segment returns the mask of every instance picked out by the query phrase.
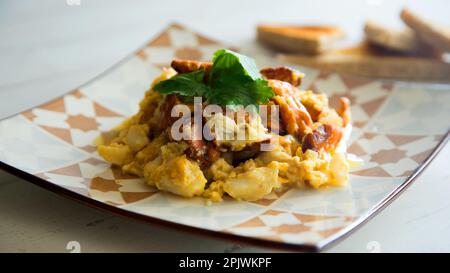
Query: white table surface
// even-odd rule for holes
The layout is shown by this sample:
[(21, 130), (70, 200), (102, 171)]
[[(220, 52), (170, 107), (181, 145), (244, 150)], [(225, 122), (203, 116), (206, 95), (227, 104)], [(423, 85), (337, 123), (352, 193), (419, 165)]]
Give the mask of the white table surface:
[[(212, 37), (240, 46), (252, 45), (254, 40), (254, 25), (259, 22), (308, 23), (328, 23), (340, 25), (347, 32), (349, 42), (360, 40), (364, 19), (371, 18), (395, 27), (402, 26), (398, 16), (400, 8), (406, 5), (428, 17), (450, 25), (448, 1), (386, 1), (380, 0), (308, 1), (256, 1), (228, 0), (224, 1), (131, 1), (55, 0), (51, 1), (0, 1), (0, 119), (49, 100), (72, 89), (95, 76), (137, 48), (171, 22), (176, 21)], [(270, 251), (266, 249), (194, 235), (154, 225), (144, 224), (103, 212), (64, 198), (0, 171), (0, 252), (67, 252), (67, 242), (78, 241), (83, 252), (100, 252), (205, 251), (225, 252)], [(450, 145), (447, 144), (440, 154), (408, 190), (370, 222), (343, 241), (326, 251), (333, 252), (368, 252), (375, 249), (385, 252), (409, 251), (414, 252), (450, 251)]]

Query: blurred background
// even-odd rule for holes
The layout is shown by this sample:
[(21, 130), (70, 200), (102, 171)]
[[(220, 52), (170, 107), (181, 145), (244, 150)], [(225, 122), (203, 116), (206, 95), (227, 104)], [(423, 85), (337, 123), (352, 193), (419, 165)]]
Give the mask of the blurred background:
[(148, 0), (121, 1), (117, 0), (52, 0), (30, 1), (2, 0), (0, 7), (0, 118), (14, 114), (67, 92), (97, 75), (142, 45), (171, 22), (178, 22), (218, 40), (242, 47), (253, 44), (255, 40), (256, 24), (261, 23), (318, 24), (329, 24), (339, 26), (346, 32), (348, 44), (360, 40), (363, 32), (363, 24), (366, 19), (373, 19), (388, 26), (402, 27), (399, 12), (402, 7), (408, 7), (426, 17), (450, 26), (450, 18), (448, 14), (450, 3), (445, 0), (410, 1), (402, 0), (359, 0), (283, 1), (255, 0), (251, 1), (233, 0), (220, 1), (194, 0), (166, 0), (162, 1)]

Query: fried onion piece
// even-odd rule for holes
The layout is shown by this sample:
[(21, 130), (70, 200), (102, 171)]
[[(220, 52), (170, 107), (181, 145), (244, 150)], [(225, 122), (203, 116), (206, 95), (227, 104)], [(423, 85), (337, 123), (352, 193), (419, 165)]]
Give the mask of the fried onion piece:
[(276, 105), (274, 101), (269, 101), (266, 105), (266, 107), (264, 111), (261, 116), (262, 122), (266, 127), (268, 131), (274, 133), (278, 135), (285, 135), (287, 134), (285, 126), (281, 120), (280, 116), (279, 109), (274, 107), (272, 107)]
[(272, 101), (280, 107), (280, 113), (281, 119), (288, 133), (296, 137), (301, 140), (305, 134), (309, 132), (312, 125), (313, 121), (310, 115), (305, 107), (295, 95), (294, 88), (291, 84), (277, 80), (269, 80), (269, 85), (273, 90), (276, 95), (271, 99)]
[(178, 96), (173, 94), (170, 94), (165, 97), (164, 101), (160, 107), (161, 114), (160, 125), (162, 130), (164, 130), (171, 126), (179, 117), (171, 117), (171, 112), (174, 106), (182, 103)]
[(213, 142), (208, 142), (201, 140), (189, 140), (185, 142), (189, 145), (189, 149), (186, 151), (186, 155), (190, 158), (198, 162), (201, 168), (209, 167), (213, 162), (217, 161), (220, 157), (221, 153), (214, 144)]
[(212, 62), (205, 62), (190, 60), (174, 59), (171, 63), (171, 67), (175, 70), (180, 74), (187, 73), (195, 71), (202, 69), (205, 69), (207, 75), (212, 66)]
[(260, 70), (260, 73), (267, 79), (278, 80), (290, 83), (294, 86), (299, 86), (301, 83), (302, 79), (304, 76), (304, 74), (292, 68), (285, 66), (275, 66), (273, 67), (266, 67)]
[(332, 151), (336, 148), (340, 141), (342, 137), (342, 130), (338, 127), (330, 125), (324, 124), (306, 135), (303, 140), (302, 147), (303, 152), (309, 149), (311, 150), (318, 151), (322, 149), (328, 152)]
[(192, 128), (191, 130), (193, 135), (191, 140), (186, 140), (187, 145), (188, 143), (189, 148), (186, 152), (187, 156), (192, 159), (199, 163), (200, 167), (203, 168), (210, 166), (213, 162), (217, 161), (220, 157), (221, 153), (218, 149), (213, 142), (209, 142), (203, 139), (202, 135), (201, 124), (197, 124), (192, 121)]
[[(199, 163), (202, 168), (210, 165), (220, 157), (220, 151), (215, 147), (214, 143), (205, 141), (202, 136), (201, 124), (195, 123), (193, 117), (189, 116), (184, 118), (190, 119), (189, 125), (191, 123), (191, 128), (190, 133), (192, 134), (191, 139), (185, 140), (188, 145), (189, 149), (186, 150), (186, 154), (189, 158), (194, 160)], [(160, 122), (162, 130), (166, 130), (169, 137), (169, 139), (173, 140), (171, 128), (174, 122), (183, 117), (172, 117), (171, 114), (173, 107), (179, 104), (183, 104), (187, 106), (191, 109), (191, 112), (193, 112), (193, 105), (182, 102), (178, 96), (172, 94), (166, 96), (165, 100), (161, 106), (161, 118)]]
[(351, 119), (350, 104), (350, 100), (346, 97), (341, 97), (339, 101), (339, 107), (337, 110), (338, 115), (342, 118), (343, 122), (343, 127), (345, 127), (349, 124)]

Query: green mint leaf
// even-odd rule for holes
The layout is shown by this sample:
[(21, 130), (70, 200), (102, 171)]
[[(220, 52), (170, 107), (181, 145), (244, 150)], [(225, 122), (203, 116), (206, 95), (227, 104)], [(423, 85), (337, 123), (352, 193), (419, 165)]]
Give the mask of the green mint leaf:
[(234, 72), (241, 74), (245, 74), (249, 76), (253, 80), (262, 78), (257, 66), (253, 59), (241, 54), (234, 52), (230, 50), (221, 49), (214, 52), (213, 63), (213, 67), (212, 71), (219, 70), (219, 69), (226, 70), (233, 69)]
[(269, 87), (268, 82), (267, 80), (261, 79), (257, 79), (254, 83), (252, 87), (254, 88), (254, 93), (257, 94), (258, 98), (257, 100), (257, 104), (265, 104), (275, 95), (271, 87)]
[(227, 78), (225, 77), (218, 81), (214, 82), (214, 87), (210, 90), (214, 91), (209, 95), (208, 102), (225, 106), (238, 105), (246, 106), (251, 105), (258, 105), (267, 103), (272, 96), (274, 95), (272, 89), (267, 85), (267, 81), (260, 79), (253, 81), (243, 78)]
[(267, 102), (274, 94), (272, 90), (268, 85), (267, 81), (263, 80), (253, 59), (231, 51), (222, 49), (215, 52), (213, 60), (213, 65), (209, 75), (209, 84), (211, 88), (208, 97), (208, 102), (223, 105), (241, 105), (245, 106), (262, 104)]
[(167, 80), (162, 81), (158, 83), (154, 86), (154, 90), (162, 94), (176, 94), (187, 97), (202, 96), (208, 92), (209, 87), (203, 83), (203, 79), (205, 74), (205, 70), (198, 70), (193, 72), (175, 75), (175, 76)]
[(248, 57), (229, 50), (222, 49), (215, 52), (213, 59), (213, 64), (209, 74), (208, 82), (204, 84), (205, 70), (200, 70), (189, 73), (179, 74), (167, 80), (160, 82), (154, 86), (154, 90), (162, 94), (178, 94), (185, 102), (192, 101), (192, 97), (197, 96), (201, 96), (205, 98), (208, 103), (229, 107), (239, 105), (243, 106), (265, 104), (274, 94), (266, 80), (263, 80), (254, 60)]

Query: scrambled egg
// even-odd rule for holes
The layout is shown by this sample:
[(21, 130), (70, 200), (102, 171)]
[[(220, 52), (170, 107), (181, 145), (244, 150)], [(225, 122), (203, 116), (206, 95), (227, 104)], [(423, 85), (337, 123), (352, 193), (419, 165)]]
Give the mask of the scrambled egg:
[[(217, 114), (207, 119), (207, 125), (211, 127), (216, 137), (215, 144), (222, 152), (219, 158), (206, 167), (198, 161), (188, 156), (190, 147), (187, 142), (182, 141), (174, 142), (161, 125), (163, 112), (162, 107), (164, 96), (149, 89), (140, 105), (140, 109), (138, 113), (110, 132), (103, 135), (98, 144), (98, 153), (107, 161), (122, 168), (123, 172), (143, 177), (150, 186), (185, 197), (202, 196), (212, 201), (221, 201), (225, 194), (237, 200), (254, 201), (260, 199), (285, 185), (319, 188), (331, 186), (342, 186), (348, 181), (349, 163), (344, 153), (334, 151), (310, 150), (303, 151), (301, 143), (293, 136), (288, 134), (281, 136), (271, 134), (262, 124), (258, 116), (247, 123), (239, 123), (223, 114)], [(333, 110), (329, 108), (326, 96), (315, 94), (310, 91), (302, 91), (297, 94), (301, 101), (316, 120), (312, 129), (324, 124), (343, 126), (342, 118)], [(238, 153), (250, 153), (246, 150), (254, 144), (269, 140), (273, 146), (271, 151), (256, 151), (251, 157), (239, 163), (233, 162), (232, 155)], [(152, 84), (169, 78), (177, 73), (172, 69), (166, 69)], [(230, 140), (226, 135), (232, 135), (242, 133), (248, 137), (244, 140)]]
[(218, 113), (209, 118), (206, 124), (208, 127), (213, 129), (215, 138), (215, 143), (220, 147), (225, 146), (231, 148), (232, 151), (242, 151), (245, 147), (254, 143), (259, 143), (269, 139), (272, 137), (267, 133), (267, 129), (263, 125), (259, 115), (254, 115), (248, 122), (242, 121), (237, 121), (221, 113)]

